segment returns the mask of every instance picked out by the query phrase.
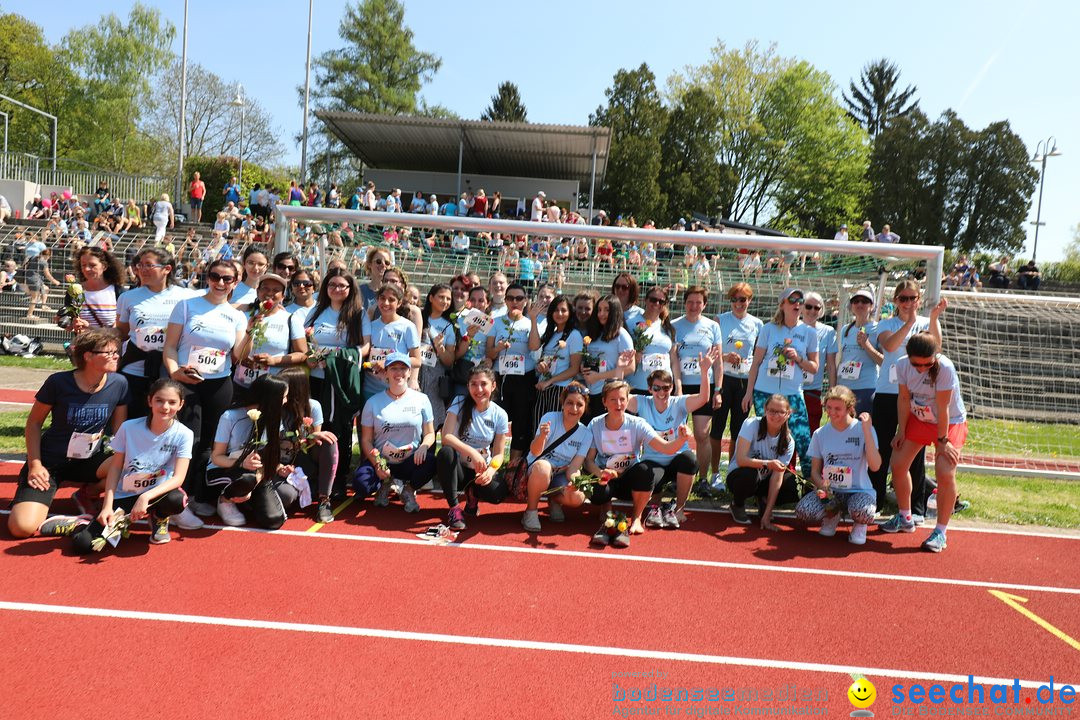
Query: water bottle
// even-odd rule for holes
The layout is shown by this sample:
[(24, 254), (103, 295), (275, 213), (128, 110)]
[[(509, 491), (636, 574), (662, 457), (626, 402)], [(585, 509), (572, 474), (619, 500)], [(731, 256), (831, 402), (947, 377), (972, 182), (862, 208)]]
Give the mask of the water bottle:
[(937, 509), (937, 489), (935, 488), (927, 499), (926, 503), (926, 507), (927, 515), (930, 515), (932, 513), (936, 515)]

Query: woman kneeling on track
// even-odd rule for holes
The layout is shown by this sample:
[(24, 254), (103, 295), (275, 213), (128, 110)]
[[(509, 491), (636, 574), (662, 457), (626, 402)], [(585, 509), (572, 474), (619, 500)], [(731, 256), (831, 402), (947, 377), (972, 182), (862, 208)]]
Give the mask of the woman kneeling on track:
[(764, 417), (755, 417), (747, 420), (740, 430), (733, 457), (729, 464), (726, 483), (733, 496), (730, 508), (734, 521), (741, 524), (751, 524), (745, 509), (746, 498), (756, 497), (760, 515), (760, 524), (763, 529), (774, 530), (778, 528), (771, 522), (773, 509), (778, 502), (796, 502), (798, 498), (795, 476), (788, 470), (794, 451), (794, 441), (788, 422), (791, 412), (790, 403), (784, 395), (774, 394), (764, 402)]
[(280, 457), (280, 429), (282, 408), (288, 397), (288, 384), (276, 376), (262, 375), (252, 383), (249, 402), (225, 410), (218, 423), (204, 483), (197, 488), (196, 501), (191, 503), (177, 519), (178, 526), (185, 529), (195, 529), (203, 525), (198, 516), (206, 517), (216, 512), (226, 525), (239, 526), (247, 522), (240, 506), (248, 511), (257, 526), (268, 529), (276, 529), (284, 523), (285, 515), (282, 502), (275, 492), (274, 483), (262, 481), (277, 474), (272, 471), (264, 474), (264, 468), (278, 469)]
[[(15, 538), (27, 538), (37, 534), (52, 536), (69, 535), (81, 525), (89, 521), (89, 517), (61, 516), (45, 519), (59, 485), (64, 482), (83, 485), (74, 497), (83, 514), (90, 512), (85, 496), (99, 496), (110, 462), (103, 438), (107, 427), (114, 432), (127, 419), (128, 387), (126, 379), (117, 372), (120, 341), (115, 331), (108, 329), (91, 329), (77, 335), (71, 343), (71, 358), (77, 369), (55, 373), (48, 377), (37, 392), (25, 428), (27, 461), (21, 469), (8, 523), (9, 530)], [(51, 426), (42, 432), (42, 426), (51, 413)]]
[[(856, 417), (857, 396), (846, 386), (837, 386), (830, 389), (824, 397), (824, 409), (829, 421), (813, 434), (808, 452), (812, 462), (812, 481), (817, 491), (805, 495), (796, 507), (796, 516), (809, 525), (821, 525), (819, 534), (831, 538), (835, 533), (845, 510), (854, 522), (848, 541), (859, 546), (865, 544), (867, 527), (873, 521), (876, 510), (874, 490), (868, 472), (877, 469), (881, 462), (876, 436), (869, 413), (863, 412)], [(827, 500), (829, 493), (833, 495), (832, 501)]]
[(183, 387), (172, 379), (157, 379), (150, 387), (147, 400), (150, 410), (150, 417), (128, 420), (121, 425), (110, 444), (115, 452), (107, 477), (102, 509), (96, 519), (73, 534), (72, 543), (77, 553), (86, 554), (103, 549), (108, 540), (115, 544), (131, 523), (147, 518), (151, 528), (150, 542), (155, 545), (170, 542), (169, 517), (181, 512), (187, 504), (187, 496), (181, 488), (192, 456), (194, 433), (175, 418), (183, 405)]
[(420, 509), (415, 492), (430, 480), (435, 470), (435, 455), (431, 450), (436, 442), (432, 406), (426, 395), (407, 386), (412, 370), (411, 358), (403, 352), (394, 352), (386, 357), (384, 364), (388, 387), (367, 400), (361, 415), (361, 451), (365, 460), (357, 470), (354, 483), (357, 496), (362, 497), (375, 493), (375, 506), (388, 507), (391, 489), (394, 485), (407, 513), (415, 513)]
[[(436, 473), (450, 509), (446, 525), (455, 530), (465, 529), (464, 514), (477, 515), (479, 499), (497, 502), (502, 499), (486, 495), (485, 488), (490, 485), (497, 469), (502, 463), (509, 426), (507, 413), (491, 400), (495, 387), (495, 377), (490, 368), (480, 366), (470, 372), (466, 395), (455, 398), (448, 409), (442, 432), (442, 446), (436, 457)], [(463, 486), (466, 494), (464, 513), (458, 503), (458, 492)]]
[(580, 422), (587, 409), (589, 395), (587, 386), (577, 382), (569, 382), (562, 391), (562, 411), (545, 413), (540, 419), (538, 430), (529, 448), (527, 478), (527, 507), (522, 519), (523, 528), (531, 532), (539, 532), (541, 528), (538, 511), (538, 506), (541, 496), (548, 491), (548, 511), (552, 521), (561, 523), (564, 519), (563, 507), (579, 507), (584, 501), (584, 495), (580, 491), (568, 489), (569, 477), (580, 469), (590, 442), (589, 430)]
[[(651, 396), (630, 395), (626, 410), (644, 419), (665, 440), (673, 439), (679, 427), (685, 425), (691, 413), (701, 407), (708, 407), (711, 399), (710, 370), (720, 356), (719, 348), (712, 346), (706, 355), (698, 355), (698, 365), (702, 376), (697, 395), (678, 395), (672, 397), (673, 375), (666, 369), (655, 370), (647, 378)], [(676, 495), (674, 502), (650, 506), (644, 522), (647, 527), (677, 529), (683, 519), (683, 510), (697, 471), (697, 456), (686, 443), (673, 455), (658, 452), (646, 446), (641, 461), (653, 474), (654, 493), (658, 493), (665, 487), (675, 483)]]
[[(282, 413), (280, 463), (274, 483), (286, 511), (290, 510), (294, 496), (300, 507), (305, 508), (317, 498), (316, 518), (319, 523), (332, 522), (334, 518), (329, 499), (338, 464), (338, 443), (335, 434), (322, 430), (324, 416), (320, 402), (310, 397), (308, 373), (300, 367), (291, 367), (284, 370), (276, 376), (288, 384), (288, 391)], [(295, 488), (296, 493), (291, 492), (290, 487)]]
[[(601, 479), (593, 494), (590, 502), (607, 512), (614, 497), (633, 501), (633, 514), (629, 534), (643, 534), (642, 514), (663, 474), (654, 472), (654, 467), (639, 461), (643, 446), (647, 445), (658, 452), (671, 455), (679, 451), (691, 435), (685, 424), (680, 425), (671, 438), (666, 440), (642, 418), (626, 414), (630, 396), (628, 382), (608, 381), (603, 387), (602, 400), (606, 413), (595, 418), (590, 423), (591, 445), (584, 462), (585, 471)], [(603, 525), (592, 537), (592, 544), (629, 547), (630, 536), (624, 531), (612, 538)]]
[(879, 529), (888, 532), (914, 532), (915, 527), (911, 515), (911, 478), (909, 472), (913, 459), (925, 446), (934, 445), (938, 501), (937, 525), (921, 546), (926, 550), (939, 553), (946, 548), (946, 532), (957, 495), (956, 469), (967, 434), (966, 411), (955, 366), (949, 359), (940, 353), (940, 342), (929, 331), (912, 335), (906, 345), (907, 356), (896, 362), (899, 429), (893, 441), (892, 474), (899, 512)]

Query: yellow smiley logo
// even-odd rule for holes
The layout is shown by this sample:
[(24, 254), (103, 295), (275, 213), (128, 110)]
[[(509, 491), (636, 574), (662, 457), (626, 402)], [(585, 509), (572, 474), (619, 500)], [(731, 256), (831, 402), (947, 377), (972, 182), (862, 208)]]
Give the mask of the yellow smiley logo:
[(853, 706), (860, 709), (864, 709), (870, 707), (876, 699), (876, 689), (872, 683), (865, 678), (858, 678), (851, 685), (848, 690), (848, 696), (849, 700)]

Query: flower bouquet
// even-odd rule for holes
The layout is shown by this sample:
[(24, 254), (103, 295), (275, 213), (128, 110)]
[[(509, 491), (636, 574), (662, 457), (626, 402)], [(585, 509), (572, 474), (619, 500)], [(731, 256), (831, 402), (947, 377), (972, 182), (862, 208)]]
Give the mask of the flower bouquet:
[(785, 372), (790, 362), (788, 358), (784, 353), (785, 349), (791, 345), (791, 338), (785, 338), (783, 345), (779, 345), (774, 348), (772, 353), (775, 360), (775, 367), (769, 367), (767, 371), (770, 376), (780, 376)]
[(251, 316), (249, 326), (247, 332), (251, 339), (251, 342), (249, 354), (254, 354), (255, 350), (263, 344), (266, 340), (266, 319), (275, 308), (277, 304), (272, 300), (268, 299), (260, 303), (253, 304), (251, 311)]
[(65, 275), (66, 289), (65, 305), (57, 312), (58, 324), (65, 329), (69, 328), (74, 320), (79, 317), (82, 308), (85, 303), (85, 295), (82, 285), (76, 281), (75, 275), (69, 274)]
[(644, 351), (652, 341), (653, 337), (649, 331), (649, 325), (643, 321), (637, 323), (633, 331), (632, 336), (634, 350), (639, 353)]
[(303, 417), (301, 423), (299, 430), (286, 432), (282, 438), (293, 440), (296, 449), (300, 452), (306, 453), (317, 444), (313, 436), (314, 432), (314, 425), (312, 417)]
[(557, 348), (555, 353), (541, 356), (538, 365), (542, 365), (545, 369), (540, 372), (539, 381), (549, 380), (554, 375), (551, 371), (554, 364), (558, 358), (560, 351), (565, 350), (567, 344), (565, 340), (559, 340), (557, 344)]
[(325, 365), (325, 360), (333, 349), (320, 347), (314, 336), (314, 329), (308, 326), (305, 330), (305, 336), (307, 343), (307, 351), (306, 355), (309, 362), (309, 366), (321, 367)]
[(590, 370), (598, 373), (600, 366), (601, 359), (589, 350), (592, 340), (590, 336), (583, 337), (583, 348), (581, 354), (581, 371)]
[(624, 513), (613, 511), (607, 511), (604, 516), (603, 527), (609, 536), (613, 538), (627, 531), (629, 524), (628, 518)]

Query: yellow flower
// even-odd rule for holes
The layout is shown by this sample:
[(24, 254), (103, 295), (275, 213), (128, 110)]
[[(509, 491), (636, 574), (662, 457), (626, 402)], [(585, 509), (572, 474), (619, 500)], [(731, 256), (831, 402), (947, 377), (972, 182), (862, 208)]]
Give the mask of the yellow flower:
[(617, 528), (619, 532), (625, 532), (627, 528), (627, 524), (624, 520), (623, 522), (618, 523)]
[(256, 409), (252, 409), (247, 412), (247, 416), (253, 423), (258, 421), (261, 416), (261, 412)]
[(502, 464), (503, 458), (501, 457), (494, 457), (490, 462), (490, 466), (493, 470), (497, 470)]
[(362, 367), (364, 369), (370, 370), (372, 367), (372, 363), (370, 362), (367, 361), (363, 362)]
[(592, 341), (591, 337), (586, 335), (583, 339), (583, 345), (588, 346)]
[(743, 347), (744, 343), (741, 341), (736, 340), (738, 341), (735, 341), (734, 345), (736, 349), (740, 349)]
[(77, 283), (70, 284), (68, 289), (70, 294), (73, 296), (83, 295), (83, 289), (81, 284)]

